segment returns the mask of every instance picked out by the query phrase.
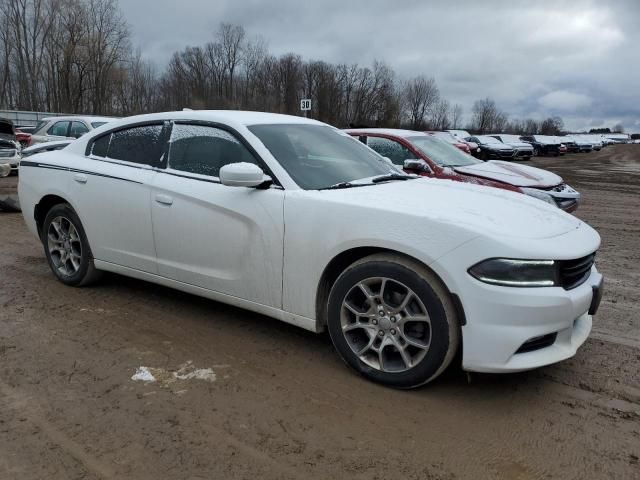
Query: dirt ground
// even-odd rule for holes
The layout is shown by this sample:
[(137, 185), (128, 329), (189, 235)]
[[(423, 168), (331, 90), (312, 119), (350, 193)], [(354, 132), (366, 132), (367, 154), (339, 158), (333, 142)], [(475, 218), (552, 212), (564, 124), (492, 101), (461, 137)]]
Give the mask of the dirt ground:
[[(0, 212), (0, 479), (295, 479), (459, 479), (617, 479), (640, 477), (640, 145), (619, 145), (597, 153), (538, 159), (531, 163), (557, 172), (583, 193), (584, 202), (576, 214), (599, 230), (603, 240), (597, 264), (606, 277), (606, 292), (590, 338), (574, 358), (557, 365), (522, 374), (468, 376), (455, 368), (430, 387), (408, 392), (386, 389), (357, 377), (341, 363), (325, 335), (315, 335), (262, 316), (136, 280), (110, 275), (93, 288), (67, 288), (51, 276), (40, 245), (27, 231), (19, 214)], [(159, 381), (150, 384), (131, 379), (139, 366), (148, 366)], [(204, 369), (206, 379), (188, 378), (195, 369)]]

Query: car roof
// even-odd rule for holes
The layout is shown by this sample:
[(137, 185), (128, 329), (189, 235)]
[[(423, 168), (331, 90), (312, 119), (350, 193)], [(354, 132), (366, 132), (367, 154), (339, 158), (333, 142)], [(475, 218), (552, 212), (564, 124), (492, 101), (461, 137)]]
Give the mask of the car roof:
[(56, 116), (46, 117), (42, 118), (42, 121), (48, 121), (46, 122), (55, 121), (63, 121), (82, 120), (88, 123), (95, 122), (110, 122), (118, 119), (115, 117), (111, 117), (89, 116), (71, 115), (69, 116)]
[(223, 123), (230, 122), (246, 126), (268, 124), (308, 124), (327, 125), (321, 122), (303, 117), (290, 115), (263, 112), (230, 110), (182, 110), (139, 115), (121, 119), (121, 125), (139, 122), (166, 120), (183, 120), (219, 122)]
[(371, 128), (354, 128), (350, 129), (345, 129), (344, 131), (351, 134), (354, 133), (366, 133), (379, 134), (391, 136), (401, 137), (403, 138), (419, 136), (427, 136), (428, 134), (424, 132), (415, 131), (411, 130), (399, 129), (372, 128)]

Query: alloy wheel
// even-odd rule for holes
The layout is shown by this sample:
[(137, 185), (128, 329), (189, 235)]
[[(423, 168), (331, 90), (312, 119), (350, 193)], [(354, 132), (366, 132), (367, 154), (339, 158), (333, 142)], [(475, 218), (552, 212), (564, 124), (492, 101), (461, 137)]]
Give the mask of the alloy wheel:
[(79, 270), (81, 266), (82, 256), (82, 243), (77, 229), (69, 219), (63, 216), (58, 216), (53, 219), (49, 225), (47, 236), (47, 245), (51, 258), (52, 262), (59, 273), (66, 277), (70, 277), (76, 274)]
[(384, 277), (372, 277), (359, 282), (349, 290), (342, 302), (340, 318), (342, 332), (349, 346), (362, 362), (375, 369), (383, 372), (396, 373), (408, 370), (420, 363), (430, 349), (431, 341), (431, 320), (424, 304), (415, 292), (399, 281)]

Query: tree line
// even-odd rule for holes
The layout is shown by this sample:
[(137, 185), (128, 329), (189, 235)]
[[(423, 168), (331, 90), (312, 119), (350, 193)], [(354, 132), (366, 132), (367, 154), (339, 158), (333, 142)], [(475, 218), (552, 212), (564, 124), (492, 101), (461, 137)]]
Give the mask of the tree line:
[(401, 80), (385, 62), (375, 61), (372, 65), (334, 64), (319, 60), (306, 60), (294, 52), (274, 56), (263, 38), (249, 36), (242, 26), (222, 23), (205, 45), (187, 47), (173, 54), (166, 67), (160, 70), (132, 46), (130, 29), (116, 0), (0, 0), (0, 108), (9, 109), (121, 116), (186, 108), (201, 109), (244, 109), (300, 115), (300, 99), (311, 98), (313, 107), (308, 116), (338, 126), (404, 127), (419, 130), (469, 129), (477, 134), (496, 132), (555, 135), (563, 130), (563, 120), (556, 116), (542, 121), (510, 119), (489, 97), (475, 102), (468, 122), (463, 121), (463, 106), (452, 103), (442, 96), (434, 78), (423, 75)]

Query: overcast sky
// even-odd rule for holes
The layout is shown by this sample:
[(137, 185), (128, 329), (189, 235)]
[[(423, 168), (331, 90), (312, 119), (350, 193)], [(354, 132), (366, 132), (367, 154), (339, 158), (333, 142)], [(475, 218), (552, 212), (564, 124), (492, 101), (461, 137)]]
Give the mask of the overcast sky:
[(492, 0), (444, 1), (412, 0), (397, 1), (371, 0), (185, 0), (119, 0), (132, 29), (134, 46), (139, 46), (145, 56), (163, 67), (174, 51), (209, 41), (220, 22), (243, 25), (249, 37), (260, 35), (268, 42), (270, 52), (276, 55), (289, 52), (301, 54), (304, 58), (366, 65), (377, 59), (389, 64), (402, 79), (421, 74), (435, 77), (442, 94), (453, 103), (461, 103), (468, 115), (474, 100), (489, 96), (512, 117), (521, 118), (560, 115), (568, 128), (579, 129), (623, 123), (628, 132), (640, 132), (640, 0), (617, 1), (561, 0), (496, 1)]

